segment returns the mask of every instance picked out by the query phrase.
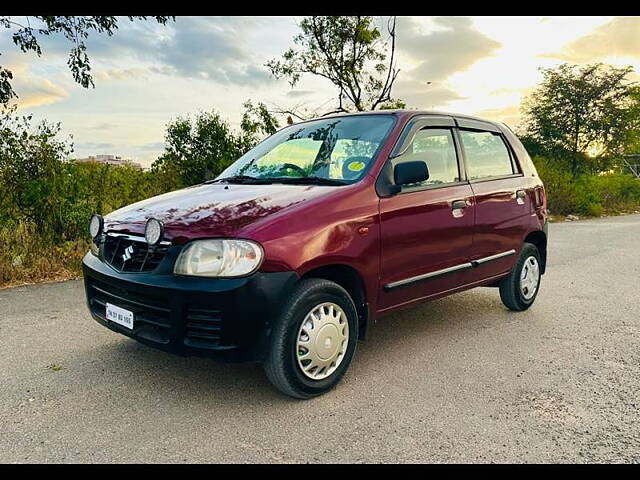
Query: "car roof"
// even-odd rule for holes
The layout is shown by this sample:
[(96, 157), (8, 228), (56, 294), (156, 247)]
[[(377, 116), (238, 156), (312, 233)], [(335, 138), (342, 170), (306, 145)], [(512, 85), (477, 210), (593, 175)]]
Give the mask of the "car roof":
[(349, 116), (368, 115), (386, 115), (393, 114), (401, 117), (408, 118), (416, 116), (441, 116), (450, 117), (456, 119), (463, 119), (481, 122), (492, 125), (500, 129), (504, 128), (506, 124), (471, 115), (431, 110), (394, 109), (390, 109), (386, 110), (365, 111), (357, 112), (342, 112), (312, 119), (307, 120), (303, 122), (297, 122), (297, 124), (303, 123), (314, 120)]

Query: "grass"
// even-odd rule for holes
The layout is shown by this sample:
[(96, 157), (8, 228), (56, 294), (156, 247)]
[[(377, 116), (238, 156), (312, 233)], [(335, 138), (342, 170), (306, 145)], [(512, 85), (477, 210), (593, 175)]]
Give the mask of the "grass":
[(81, 239), (61, 242), (58, 246), (52, 242), (37, 235), (34, 228), (24, 223), (20, 223), (13, 228), (4, 227), (0, 229), (0, 288), (43, 282), (60, 281), (81, 277), (81, 259), (89, 249), (88, 241)]

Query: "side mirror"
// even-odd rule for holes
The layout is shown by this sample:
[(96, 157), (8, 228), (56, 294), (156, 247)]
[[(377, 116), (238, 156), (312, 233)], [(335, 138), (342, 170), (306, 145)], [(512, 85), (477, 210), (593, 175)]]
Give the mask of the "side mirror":
[(410, 161), (397, 164), (394, 169), (394, 180), (395, 184), (398, 188), (403, 185), (411, 184), (426, 181), (429, 177), (429, 173), (427, 165), (424, 161)]

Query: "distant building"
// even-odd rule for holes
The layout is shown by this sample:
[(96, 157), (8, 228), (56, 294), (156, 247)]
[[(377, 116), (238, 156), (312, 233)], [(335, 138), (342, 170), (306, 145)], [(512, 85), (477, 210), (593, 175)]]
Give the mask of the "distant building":
[(117, 166), (129, 165), (138, 168), (142, 169), (142, 165), (139, 163), (128, 159), (124, 159), (119, 156), (109, 154), (107, 155), (101, 154), (99, 155), (89, 156), (85, 158), (77, 159), (76, 162), (94, 162), (112, 165)]

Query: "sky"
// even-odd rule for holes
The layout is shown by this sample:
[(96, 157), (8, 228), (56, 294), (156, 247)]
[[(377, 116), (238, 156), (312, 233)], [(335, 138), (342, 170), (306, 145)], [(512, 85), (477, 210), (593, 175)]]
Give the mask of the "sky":
[[(324, 106), (329, 110), (335, 99), (335, 88), (325, 79), (304, 76), (294, 89), (284, 80), (275, 80), (264, 65), (268, 60), (277, 58), (292, 45), (300, 17), (178, 17), (164, 27), (153, 21), (122, 22), (113, 37), (95, 35), (86, 41), (96, 88), (85, 89), (74, 82), (66, 64), (71, 45), (59, 36), (41, 37), (42, 56), (22, 52), (12, 43), (10, 30), (0, 31), (0, 65), (14, 72), (13, 87), (19, 96), (18, 107), (21, 113), (32, 113), (35, 119), (61, 123), (63, 135), (72, 135), (74, 146), (73, 156), (79, 158), (97, 154), (115, 154), (149, 165), (163, 152), (166, 125), (177, 117), (214, 109), (236, 129), (239, 125), (246, 99), (284, 107), (301, 104), (313, 109)], [(631, 65), (635, 70), (631, 80), (640, 80), (640, 17), (399, 17), (397, 27), (397, 63), (400, 73), (393, 89), (393, 97), (403, 99), (409, 107), (470, 114), (501, 121), (515, 128), (520, 120), (520, 103), (542, 79), (539, 69), (567, 62), (581, 64), (600, 61), (616, 65)], [(382, 28), (386, 19), (376, 18)]]

